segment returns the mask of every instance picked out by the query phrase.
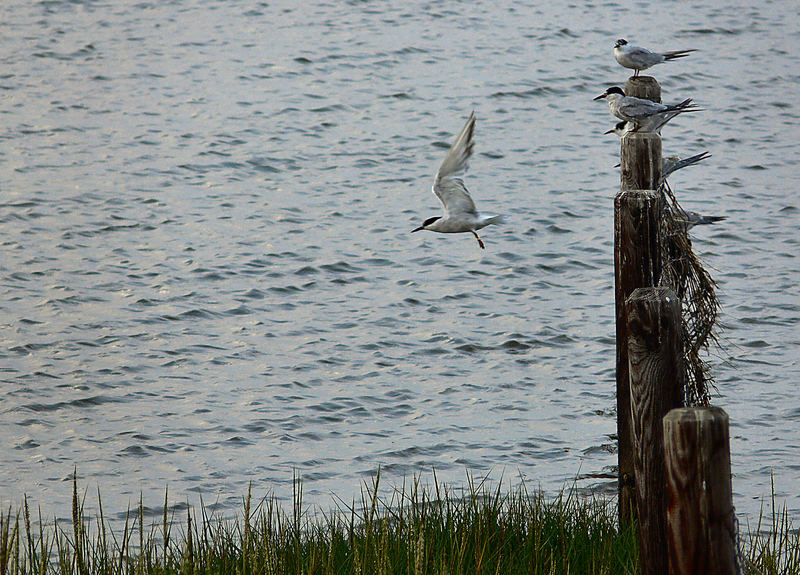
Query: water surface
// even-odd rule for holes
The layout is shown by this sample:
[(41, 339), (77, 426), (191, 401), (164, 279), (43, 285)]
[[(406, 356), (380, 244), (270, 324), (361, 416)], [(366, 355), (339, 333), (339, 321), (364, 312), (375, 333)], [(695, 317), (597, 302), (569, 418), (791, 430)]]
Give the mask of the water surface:
[[(87, 1), (6, 2), (0, 82), (0, 242), (1, 496), (4, 505), (27, 494), (47, 512), (67, 514), (74, 467), (91, 493), (99, 485), (107, 509), (121, 512), (141, 494), (155, 507), (167, 483), (178, 501), (202, 496), (234, 509), (251, 481), (255, 492), (289, 497), (294, 470), (303, 476), (306, 502), (329, 506), (334, 494), (347, 501), (380, 465), (388, 485), (435, 468), (439, 479), (460, 484), (468, 473), (526, 480), (552, 492), (581, 474), (580, 485), (613, 492), (615, 420), (612, 199), (618, 187), (618, 141), (603, 134), (615, 120), (594, 96), (628, 76), (610, 55), (616, 38), (663, 49), (698, 48), (690, 57), (653, 68), (668, 102), (691, 96), (707, 111), (674, 121), (664, 132), (664, 153), (712, 152), (713, 158), (671, 178), (684, 207), (729, 218), (725, 223), (695, 231), (695, 245), (720, 285), (722, 348), (713, 351), (715, 400), (731, 417), (734, 500), (740, 514), (755, 516), (774, 479), (776, 493), (800, 519), (799, 347), (800, 329), (798, 201), (800, 26), (794, 2), (716, 4), (712, 2), (639, 4), (613, 2), (572, 4), (412, 2), (97, 2)], [(409, 234), (423, 219), (440, 212), (429, 185), (446, 149), (473, 108), (477, 113), (476, 151), (466, 181), (482, 211), (510, 215), (509, 225), (484, 229), (485, 252), (470, 235)]]

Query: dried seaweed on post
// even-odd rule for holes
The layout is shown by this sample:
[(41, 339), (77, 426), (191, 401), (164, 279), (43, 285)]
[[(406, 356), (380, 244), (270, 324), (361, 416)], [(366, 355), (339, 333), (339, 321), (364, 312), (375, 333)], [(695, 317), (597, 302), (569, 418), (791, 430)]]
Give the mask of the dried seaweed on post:
[(661, 285), (671, 287), (681, 299), (683, 350), (687, 380), (686, 391), (686, 405), (708, 405), (710, 399), (709, 386), (713, 386), (709, 365), (701, 356), (702, 350), (708, 350), (712, 343), (718, 344), (715, 327), (720, 305), (716, 293), (717, 285), (694, 252), (689, 231), (691, 224), (687, 213), (677, 201), (668, 183), (664, 179), (658, 190), (662, 198), (661, 240), (662, 262)]

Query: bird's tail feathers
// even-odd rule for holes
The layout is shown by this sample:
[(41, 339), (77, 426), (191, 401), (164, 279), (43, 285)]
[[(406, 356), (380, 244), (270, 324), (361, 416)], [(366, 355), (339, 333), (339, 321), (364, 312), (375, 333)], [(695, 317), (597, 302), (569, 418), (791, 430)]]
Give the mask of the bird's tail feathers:
[(701, 111), (702, 109), (698, 107), (697, 103), (694, 103), (692, 98), (688, 98), (676, 104), (668, 106), (668, 111), (688, 112)]
[(676, 162), (670, 169), (670, 173), (691, 165), (695, 164), (711, 156), (709, 152), (706, 151), (699, 154), (694, 155), (690, 157), (681, 159)]
[(492, 216), (485, 219), (483, 223), (486, 225), (499, 224), (503, 224), (507, 222), (508, 218), (503, 215), (495, 215), (497, 216)]
[(670, 51), (662, 53), (665, 60), (671, 60), (687, 56), (690, 53), (696, 51), (696, 49), (689, 49), (685, 50), (680, 50)]

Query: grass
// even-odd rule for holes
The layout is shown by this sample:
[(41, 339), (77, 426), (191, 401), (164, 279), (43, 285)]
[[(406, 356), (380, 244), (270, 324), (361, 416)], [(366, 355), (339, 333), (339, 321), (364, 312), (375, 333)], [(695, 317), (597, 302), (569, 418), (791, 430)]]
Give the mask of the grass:
[[(0, 575), (35, 574), (255, 574), (275, 575), (304, 574), (447, 575), (510, 574), (631, 574), (639, 572), (635, 528), (619, 528), (614, 504), (605, 499), (578, 495), (574, 489), (548, 500), (541, 492), (530, 493), (524, 485), (506, 490), (469, 479), (465, 488), (454, 489), (438, 483), (434, 474), (433, 487), (423, 486), (418, 478), (381, 495), (379, 473), (371, 484), (363, 487), (360, 501), (325, 512), (313, 512), (303, 505), (302, 482), (296, 477), (291, 510), (284, 510), (273, 497), (254, 502), (249, 490), (237, 515), (225, 518), (209, 511), (201, 502), (199, 509), (183, 508), (178, 519), (165, 491), (162, 516), (146, 524), (143, 501), (115, 531), (104, 516), (98, 492), (98, 517), (86, 518), (76, 479), (73, 484), (71, 521), (44, 521), (40, 511), (34, 522), (26, 499), (19, 510), (0, 511)], [(761, 534), (761, 522), (747, 541), (748, 550), (742, 560), (744, 574), (800, 573), (800, 542), (785, 513), (773, 516), (776, 532)]]
[(785, 508), (779, 511), (776, 505), (773, 479), (772, 486), (772, 495), (770, 519), (770, 528), (766, 531), (763, 526), (764, 513), (762, 508), (755, 530), (751, 531), (748, 525), (748, 532), (746, 543), (747, 551), (743, 561), (745, 575), (762, 575), (784, 574), (791, 575), (800, 574), (800, 530), (794, 528)]

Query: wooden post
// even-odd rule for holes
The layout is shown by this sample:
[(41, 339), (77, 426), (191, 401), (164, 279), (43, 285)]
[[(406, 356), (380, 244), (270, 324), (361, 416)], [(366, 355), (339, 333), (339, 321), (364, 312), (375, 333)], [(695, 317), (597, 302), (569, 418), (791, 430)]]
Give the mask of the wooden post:
[(625, 85), (624, 92), (628, 96), (646, 99), (656, 102), (661, 103), (661, 88), (656, 79), (650, 76), (639, 76), (635, 78), (630, 76)]
[[(635, 289), (657, 285), (661, 270), (659, 240), (660, 200), (655, 191), (661, 175), (661, 143), (659, 134), (631, 133), (621, 138), (621, 192), (615, 197), (615, 296), (616, 318), (616, 369), (619, 505), (619, 518), (621, 523), (628, 523), (636, 514), (634, 455), (630, 416), (630, 394), (627, 323), (625, 302)], [(656, 97), (660, 100), (660, 85), (650, 77), (629, 78), (625, 91), (637, 97)]]
[(662, 157), (662, 143), (660, 135), (654, 132), (631, 132), (626, 134), (621, 138), (620, 151), (620, 190), (627, 190), (639, 189), (646, 190), (656, 190), (661, 179)]
[(634, 455), (631, 416), (627, 316), (625, 302), (635, 289), (656, 285), (660, 274), (660, 252), (658, 244), (658, 232), (660, 208), (660, 199), (655, 192), (647, 190), (623, 191), (615, 197), (615, 292), (616, 314), (616, 378), (619, 492), (619, 517), (622, 524), (628, 523), (636, 514)]
[(674, 575), (733, 575), (737, 573), (736, 534), (732, 494), (730, 462), (728, 417), (723, 409), (715, 407), (692, 407), (672, 410), (663, 420), (666, 475), (669, 498), (667, 519), (669, 540), (669, 574)]
[(669, 411), (682, 405), (683, 395), (683, 380), (681, 340), (681, 308), (679, 299), (672, 289), (664, 287), (637, 288), (627, 300), (628, 354), (630, 366), (630, 384), (634, 447), (635, 479), (637, 500), (640, 549), (640, 570), (643, 575), (665, 575), (668, 567), (668, 553), (666, 520), (667, 494), (664, 482), (665, 473), (662, 420)]

